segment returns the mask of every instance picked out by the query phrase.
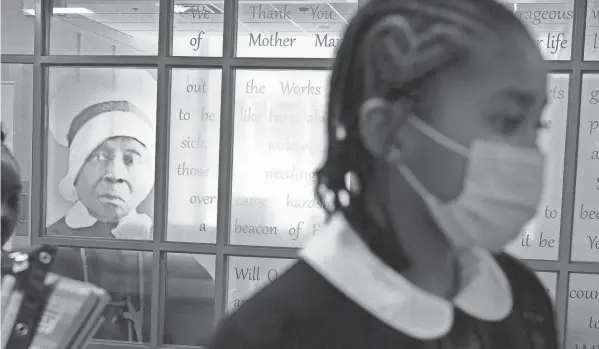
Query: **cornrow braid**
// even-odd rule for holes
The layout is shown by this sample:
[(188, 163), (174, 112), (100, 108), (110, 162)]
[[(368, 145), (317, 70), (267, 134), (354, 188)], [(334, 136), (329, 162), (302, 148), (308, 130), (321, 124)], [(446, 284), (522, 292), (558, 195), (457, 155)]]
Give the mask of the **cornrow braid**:
[[(469, 45), (492, 34), (497, 35), (501, 26), (515, 26), (525, 29), (509, 10), (492, 0), (373, 0), (362, 8), (347, 27), (335, 60), (330, 82), (328, 109), (328, 145), (326, 161), (317, 172), (316, 196), (330, 217), (337, 212), (342, 213), (372, 251), (391, 267), (400, 271), (410, 265), (393, 232), (383, 229), (369, 215), (365, 204), (364, 193), (370, 184), (376, 160), (365, 148), (360, 138), (358, 114), (362, 103), (368, 99), (377, 98), (389, 101), (405, 99), (414, 107), (418, 102), (419, 92), (432, 75), (462, 61), (467, 54)], [(356, 193), (347, 183), (348, 173), (359, 184), (360, 190)]]

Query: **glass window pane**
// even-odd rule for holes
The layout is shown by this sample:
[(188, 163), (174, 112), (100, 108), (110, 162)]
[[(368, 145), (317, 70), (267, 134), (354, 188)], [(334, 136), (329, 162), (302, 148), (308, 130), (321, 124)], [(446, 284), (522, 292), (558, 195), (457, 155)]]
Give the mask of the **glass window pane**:
[(546, 154), (548, 158), (545, 176), (545, 190), (539, 210), (535, 218), (525, 226), (519, 239), (515, 240), (509, 247), (509, 251), (522, 259), (557, 260), (559, 248), (564, 164), (568, 101), (569, 76), (565, 74), (550, 74), (549, 79), (548, 92), (549, 104), (546, 108), (542, 120), (545, 128), (540, 131), (538, 141), (539, 148)]
[(152, 252), (147, 252), (126, 250), (88, 249), (65, 247), (60, 247), (52, 267), (54, 272), (72, 278), (93, 283), (107, 290), (111, 296), (112, 301), (105, 313), (105, 319), (95, 336), (96, 339), (136, 342), (150, 342), (151, 320), (152, 274)]
[(1, 48), (2, 54), (33, 54), (34, 32), (34, 8), (35, 0), (2, 0), (1, 17), (0, 25), (1, 39)]
[(223, 19), (224, 1), (218, 1), (198, 3), (193, 3), (183, 0), (175, 0), (173, 10), (174, 14), (173, 21), (173, 47), (172, 51), (174, 56), (222, 56), (223, 40)]
[(170, 157), (168, 230), (167, 234), (168, 240), (212, 243), (216, 242), (216, 231), (218, 184), (219, 142), (221, 93), (221, 70), (213, 69), (173, 69), (172, 74), (170, 141)]
[(48, 235), (57, 235), (152, 240), (153, 222), (153, 200), (155, 144), (156, 81), (150, 71), (141, 69), (101, 68), (49, 68), (49, 117), (46, 219)]
[(274, 280), (293, 264), (296, 260), (290, 259), (258, 258), (259, 257), (229, 257), (228, 262), (227, 304), (227, 313), (230, 313), (239, 307), (255, 293), (267, 284)]
[(172, 253), (168, 253), (166, 260), (166, 299), (163, 343), (169, 344), (197, 346), (206, 344), (214, 329), (214, 301), (215, 255), (200, 255)]
[(55, 0), (50, 23), (50, 53), (61, 55), (157, 55), (158, 39), (159, 0), (152, 0), (141, 2), (119, 2), (103, 0), (85, 1), (75, 1)]
[(599, 221), (599, 74), (588, 74), (583, 76), (581, 109), (580, 116), (578, 146), (578, 155), (573, 234), (572, 241), (572, 252), (571, 259), (576, 261), (599, 262), (599, 232), (597, 228)]
[(515, 16), (521, 20), (529, 30), (539, 49), (547, 60), (571, 60), (572, 36), (572, 31), (574, 15), (574, 0), (499, 0), (514, 12)]
[(16, 64), (1, 64), (1, 106), (2, 128), (7, 136), (5, 143), (12, 152), (19, 166), (22, 188), (20, 199), (20, 212), (19, 221), (12, 239), (7, 244), (7, 249), (27, 246), (29, 245), (31, 200), (30, 196), (32, 169), (33, 107), (33, 69), (32, 65)]
[(335, 50), (339, 43), (345, 27), (358, 8), (358, 0), (320, 2), (312, 0), (266, 2), (251, 0), (240, 0), (239, 7), (237, 49), (237, 57), (290, 57), (313, 58), (327, 58), (334, 57)]
[(557, 273), (555, 272), (536, 272), (536, 274), (539, 278), (542, 284), (544, 285), (547, 292), (550, 296), (553, 301), (555, 301), (556, 296), (557, 280)]
[(590, 349), (599, 347), (599, 274), (580, 274), (572, 273), (570, 275), (568, 296), (567, 315), (566, 343), (565, 348), (577, 348), (582, 349), (586, 348)]
[(314, 196), (315, 171), (323, 159), (326, 140), (325, 102), (327, 94), (329, 73), (325, 71), (258, 71), (244, 70), (236, 73), (234, 152), (230, 240), (231, 244), (299, 247), (313, 235), (325, 214)]
[(599, 60), (599, 0), (588, 0), (587, 15), (586, 25), (585, 42), (585, 49), (584, 56), (585, 60)]

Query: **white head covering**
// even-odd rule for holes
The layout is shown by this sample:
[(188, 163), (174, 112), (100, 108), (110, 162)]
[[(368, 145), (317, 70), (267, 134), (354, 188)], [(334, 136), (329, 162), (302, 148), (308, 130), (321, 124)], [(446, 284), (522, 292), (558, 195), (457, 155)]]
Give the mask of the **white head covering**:
[(156, 81), (145, 71), (138, 69), (82, 69), (77, 76), (70, 75), (62, 84), (55, 95), (50, 96), (50, 129), (60, 143), (69, 147), (69, 163), (68, 172), (59, 185), (59, 192), (64, 199), (71, 202), (78, 200), (74, 182), (80, 170), (91, 153), (107, 139), (119, 136), (131, 137), (143, 143), (149, 150), (153, 163), (155, 151)]

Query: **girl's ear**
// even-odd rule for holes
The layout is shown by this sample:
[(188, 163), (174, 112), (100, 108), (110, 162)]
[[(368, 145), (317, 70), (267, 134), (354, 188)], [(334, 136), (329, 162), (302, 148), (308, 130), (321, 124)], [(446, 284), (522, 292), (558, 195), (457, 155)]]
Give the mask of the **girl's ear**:
[(365, 147), (372, 156), (379, 158), (383, 155), (387, 141), (391, 135), (389, 125), (392, 114), (391, 107), (387, 100), (379, 98), (371, 98), (363, 102), (360, 109), (358, 117), (358, 121), (360, 137)]
[(381, 98), (372, 98), (367, 100), (362, 105), (358, 117), (359, 129), (361, 140), (365, 147), (373, 157), (386, 162), (396, 162), (399, 155), (398, 144), (402, 143), (402, 130), (400, 130), (408, 117), (407, 109), (401, 102), (391, 103)]

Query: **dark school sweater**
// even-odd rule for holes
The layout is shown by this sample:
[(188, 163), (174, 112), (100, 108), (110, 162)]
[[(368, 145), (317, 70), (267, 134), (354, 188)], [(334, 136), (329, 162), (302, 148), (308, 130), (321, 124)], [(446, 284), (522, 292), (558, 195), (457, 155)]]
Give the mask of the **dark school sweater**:
[[(361, 302), (358, 296), (352, 294), (352, 285), (341, 282), (325, 270), (338, 254), (342, 260), (345, 246), (316, 263), (305, 256), (282, 275), (251, 298), (221, 323), (208, 348), (213, 349), (557, 349), (557, 337), (551, 300), (535, 274), (520, 262), (504, 253), (489, 257), (500, 267), (510, 294), (511, 302), (505, 317), (499, 320), (481, 320), (456, 306), (451, 313), (451, 318), (446, 321), (447, 330), (427, 333), (427, 324), (438, 329), (445, 321), (425, 311), (419, 312), (413, 303), (418, 303), (418, 299), (406, 298), (405, 309), (411, 309), (398, 326), (394, 326), (393, 319), (386, 321), (382, 313), (394, 314), (384, 309), (374, 310)], [(383, 292), (384, 287), (373, 283), (371, 297), (393, 305), (394, 300)], [(475, 293), (471, 296), (487, 303), (489, 309), (502, 302), (491, 291), (488, 295)], [(404, 322), (408, 318), (422, 325), (419, 332)], [(374, 270), (374, 279), (386, 279), (387, 274)], [(356, 272), (355, 285), (361, 284), (364, 274)], [(478, 309), (465, 306), (472, 314)], [(407, 325), (405, 332), (397, 327)], [(407, 314), (397, 314), (398, 319)], [(348, 258), (344, 263), (352, 264)], [(417, 335), (409, 334), (413, 329)], [(482, 310), (481, 317), (486, 315)]]

